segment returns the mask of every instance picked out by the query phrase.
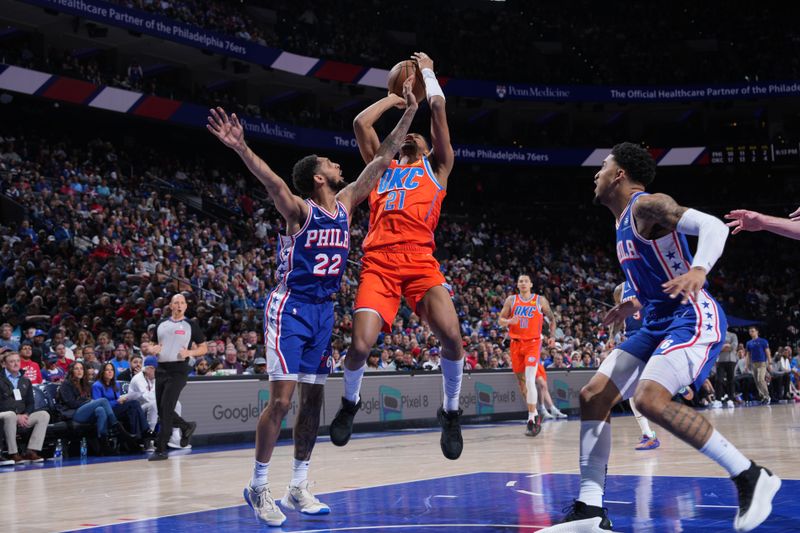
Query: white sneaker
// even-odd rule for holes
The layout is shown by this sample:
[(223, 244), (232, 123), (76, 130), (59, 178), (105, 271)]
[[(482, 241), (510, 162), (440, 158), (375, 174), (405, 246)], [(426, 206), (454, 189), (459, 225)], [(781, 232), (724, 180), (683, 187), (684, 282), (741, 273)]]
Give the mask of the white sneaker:
[(540, 412), (540, 413), (545, 420), (551, 420), (555, 419), (555, 416), (548, 411), (548, 410), (543, 408)]
[(264, 522), (271, 527), (278, 527), (285, 523), (287, 518), (280, 509), (272, 497), (270, 492), (268, 486), (261, 487), (257, 492), (248, 485), (244, 490), (243, 494), (244, 498), (248, 504), (254, 511), (256, 518)]
[(167, 447), (174, 449), (179, 449), (184, 450), (193, 448), (191, 444), (187, 444), (187, 446), (185, 447), (181, 447), (179, 442), (175, 442), (171, 440), (167, 443)]
[(281, 505), (287, 509), (296, 510), (301, 513), (311, 515), (322, 515), (330, 513), (330, 507), (315, 497), (309, 490), (309, 482), (306, 480), (295, 486), (288, 486), (286, 493), (280, 501)]
[(729, 408), (734, 408), (735, 406), (734, 402), (732, 400), (728, 400), (726, 403), (726, 406)]
[(709, 406), (711, 408), (721, 408), (722, 406), (722, 402), (718, 400), (715, 400), (711, 402)]
[(568, 415), (560, 411), (557, 407), (553, 406), (551, 413), (556, 419), (564, 419), (568, 418)]
[(772, 510), (772, 501), (781, 486), (781, 479), (765, 468), (751, 463), (751, 467), (740, 475), (732, 479), (737, 486), (739, 498), (739, 509), (734, 521), (734, 529), (738, 532), (747, 532), (756, 528), (768, 518)]

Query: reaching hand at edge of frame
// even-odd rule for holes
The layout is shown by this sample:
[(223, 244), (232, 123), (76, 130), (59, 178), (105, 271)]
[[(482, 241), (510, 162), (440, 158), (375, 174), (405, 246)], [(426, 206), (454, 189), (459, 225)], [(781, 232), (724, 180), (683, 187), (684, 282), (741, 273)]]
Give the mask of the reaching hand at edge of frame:
[(243, 128), (235, 112), (229, 117), (222, 107), (209, 109), (210, 114), (207, 118), (208, 122), (206, 126), (209, 131), (214, 135), (226, 146), (238, 152), (242, 152), (246, 147)]
[[(724, 216), (724, 218), (732, 221), (726, 224), (733, 229), (732, 233), (735, 235), (742, 231), (761, 231), (763, 228), (763, 215), (757, 212), (743, 209), (736, 210), (733, 210)], [(792, 214), (792, 216), (799, 212), (800, 212), (800, 208)]]

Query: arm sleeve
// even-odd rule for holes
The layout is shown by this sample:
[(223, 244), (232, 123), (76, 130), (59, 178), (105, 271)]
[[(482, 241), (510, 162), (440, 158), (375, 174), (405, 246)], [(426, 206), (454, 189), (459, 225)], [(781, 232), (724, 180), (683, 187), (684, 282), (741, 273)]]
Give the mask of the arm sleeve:
[(637, 292), (633, 288), (631, 284), (627, 281), (625, 281), (623, 289), (623, 293), (622, 295), (621, 302), (625, 302), (637, 297), (638, 297)]
[(198, 345), (206, 341), (205, 336), (203, 331), (196, 320), (191, 320), (190, 322), (192, 333), (191, 341)]
[(701, 267), (708, 273), (722, 254), (729, 231), (727, 226), (720, 220), (708, 214), (692, 209), (687, 209), (678, 222), (677, 230), (682, 233), (698, 237), (697, 249), (691, 267)]

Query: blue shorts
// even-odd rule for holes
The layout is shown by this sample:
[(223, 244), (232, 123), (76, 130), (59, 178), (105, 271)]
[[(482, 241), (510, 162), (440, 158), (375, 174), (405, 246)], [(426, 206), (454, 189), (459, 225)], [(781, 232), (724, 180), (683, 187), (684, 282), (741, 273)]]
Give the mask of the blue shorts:
[[(684, 381), (687, 375), (691, 380), (682, 386), (694, 385), (697, 390), (708, 377), (724, 344), (727, 321), (724, 311), (706, 291), (701, 291), (697, 299), (693, 299), (690, 303), (679, 307), (671, 316), (648, 322), (617, 347), (647, 364), (656, 357), (664, 357), (671, 362), (670, 366)], [(641, 379), (652, 379), (645, 366)], [(663, 383), (663, 379), (654, 379)]]
[(292, 380), (304, 383), (323, 384), (331, 369), (331, 351), (330, 344), (334, 320), (334, 310), (332, 301), (315, 302), (294, 294), (284, 287), (278, 287), (271, 292), (265, 307), (265, 340), (269, 380)]

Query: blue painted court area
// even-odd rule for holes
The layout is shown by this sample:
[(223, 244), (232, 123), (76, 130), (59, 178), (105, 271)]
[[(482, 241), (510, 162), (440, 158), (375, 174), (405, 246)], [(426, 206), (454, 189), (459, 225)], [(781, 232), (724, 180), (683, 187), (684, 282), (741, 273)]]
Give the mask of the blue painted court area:
[[(562, 516), (562, 510), (578, 492), (579, 476), (571, 474), (474, 473), (470, 474), (338, 492), (319, 496), (332, 507), (332, 514), (319, 517), (309, 517), (287, 511), (288, 521), (280, 529), (260, 525), (247, 505), (82, 530), (102, 532), (203, 531), (281, 531), (288, 532), (345, 531), (394, 532), (399, 531), (432, 532), (479, 531), (483, 532), (536, 531), (550, 525)], [(724, 478), (608, 476), (606, 501), (616, 532), (731, 532), (737, 501), (733, 483)], [(800, 531), (800, 501), (795, 497), (800, 489), (800, 480), (785, 480), (775, 500), (773, 515), (756, 531), (771, 532)], [(272, 494), (280, 498), (283, 492)]]

